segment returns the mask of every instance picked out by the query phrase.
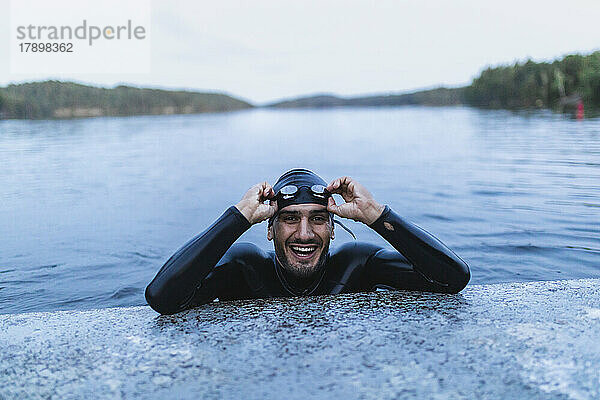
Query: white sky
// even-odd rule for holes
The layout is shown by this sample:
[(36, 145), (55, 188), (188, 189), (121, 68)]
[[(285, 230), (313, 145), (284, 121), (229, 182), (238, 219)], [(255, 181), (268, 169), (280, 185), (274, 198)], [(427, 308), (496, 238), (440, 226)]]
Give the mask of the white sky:
[[(0, 17), (0, 84), (54, 78), (111, 86), (120, 83), (157, 87), (221, 91), (259, 103), (306, 94), (328, 92), (344, 95), (404, 91), (443, 84), (452, 86), (466, 84), (486, 65), (512, 62), (530, 57), (536, 60), (550, 60), (572, 52), (590, 52), (600, 48), (600, 0), (553, 1), (499, 0), (495, 1), (453, 0), (404, 1), (304, 0), (300, 1), (270, 0), (236, 1), (231, 0), (191, 1), (156, 1), (152, 3), (152, 58), (150, 74), (117, 75), (37, 74), (19, 75), (9, 74), (8, 61), (9, 16), (4, 11)], [(8, 0), (0, 0), (0, 10), (8, 10)]]

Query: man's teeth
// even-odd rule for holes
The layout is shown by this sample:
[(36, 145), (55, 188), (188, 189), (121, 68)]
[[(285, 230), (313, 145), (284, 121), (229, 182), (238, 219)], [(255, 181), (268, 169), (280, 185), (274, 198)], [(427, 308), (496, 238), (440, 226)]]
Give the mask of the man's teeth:
[(296, 251), (295, 252), (307, 254), (312, 252), (316, 250), (317, 246), (291, 246), (292, 250)]

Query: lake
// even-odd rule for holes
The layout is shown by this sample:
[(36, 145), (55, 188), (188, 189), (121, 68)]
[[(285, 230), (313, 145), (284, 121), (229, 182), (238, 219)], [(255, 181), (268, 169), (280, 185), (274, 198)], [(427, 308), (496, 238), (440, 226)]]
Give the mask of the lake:
[[(261, 109), (219, 114), (151, 116), (42, 121), (0, 120), (0, 313), (99, 308), (145, 304), (143, 290), (169, 256), (194, 235), (202, 231), (253, 184), (265, 180), (273, 184), (284, 171), (296, 167), (310, 168), (327, 180), (349, 174), (367, 187), (376, 199), (438, 237), (468, 263), (472, 272), (471, 284), (600, 277), (600, 119), (578, 121), (548, 112), (519, 113), (458, 108), (397, 107), (308, 110), (281, 110)], [(266, 249), (273, 247), (266, 239), (266, 222), (247, 231), (240, 240), (253, 242)], [(388, 244), (367, 226), (347, 221), (360, 241)], [(333, 246), (353, 240), (351, 236), (339, 228)]]

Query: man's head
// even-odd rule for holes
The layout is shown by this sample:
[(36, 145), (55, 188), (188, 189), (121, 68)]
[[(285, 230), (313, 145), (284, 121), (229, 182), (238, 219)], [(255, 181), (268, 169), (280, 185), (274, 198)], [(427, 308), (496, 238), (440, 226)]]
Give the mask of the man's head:
[(325, 261), (328, 253), (330, 240), (334, 238), (334, 227), (332, 215), (327, 211), (327, 203), (329, 195), (325, 190), (327, 183), (317, 175), (307, 169), (293, 169), (282, 175), (273, 187), (278, 207), (277, 213), (269, 220), (268, 239), (274, 241), (275, 252), (281, 266), (287, 271), (300, 278), (306, 278), (319, 270)]

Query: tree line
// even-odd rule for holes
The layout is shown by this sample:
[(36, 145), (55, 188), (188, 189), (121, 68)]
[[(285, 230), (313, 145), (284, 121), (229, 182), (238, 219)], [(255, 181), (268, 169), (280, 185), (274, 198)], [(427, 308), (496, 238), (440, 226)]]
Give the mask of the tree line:
[(586, 106), (600, 107), (600, 51), (586, 55), (568, 55), (552, 62), (543, 62), (537, 63), (530, 60), (524, 62), (506, 66), (491, 67), (484, 70), (464, 91), (464, 99), (466, 104), (478, 107), (515, 109), (536, 107), (541, 108), (555, 108), (575, 101), (582, 100)]
[(124, 86), (109, 89), (90, 86), (69, 82), (45, 81), (6, 86), (0, 89), (0, 118), (16, 118), (35, 119), (96, 116), (107, 115), (118, 116), (156, 114), (177, 114), (230, 111), (252, 107), (249, 103), (221, 93), (204, 93), (188, 91), (172, 91)]
[(269, 104), (268, 107), (281, 108), (319, 108), (342, 107), (377, 107), (414, 105), (437, 106), (457, 105), (464, 103), (463, 88), (448, 88), (440, 87), (434, 89), (418, 91), (409, 93), (377, 95), (344, 98), (332, 95), (317, 95), (286, 100), (281, 101)]
[[(464, 104), (476, 107), (513, 109), (534, 108), (561, 108), (572, 105), (581, 100), (587, 107), (600, 108), (600, 51), (586, 55), (572, 54), (551, 62), (534, 62), (530, 60), (507, 65), (486, 68), (469, 86), (454, 88), (439, 88), (408, 93), (390, 94), (346, 98), (329, 95), (320, 95), (304, 97), (272, 103), (269, 107), (291, 108), (389, 106), (414, 105), (431, 105), (436, 106)], [(83, 117), (107, 115), (179, 114), (229, 111), (253, 107), (251, 103), (223, 94), (186, 91), (172, 91), (122, 86), (110, 89), (77, 84), (72, 82), (47, 81), (6, 86), (0, 89), (0, 118), (25, 118), (29, 119)]]
[(419, 105), (438, 106), (462, 104), (482, 108), (522, 109), (533, 108), (555, 108), (564, 109), (574, 107), (580, 99), (587, 107), (600, 108), (600, 51), (587, 55), (568, 55), (556, 61), (536, 63), (530, 60), (509, 65), (485, 68), (469, 86), (454, 88), (439, 88), (408, 93), (367, 96), (346, 98), (328, 95), (311, 96), (276, 102), (268, 106), (282, 108), (315, 108), (330, 107)]

